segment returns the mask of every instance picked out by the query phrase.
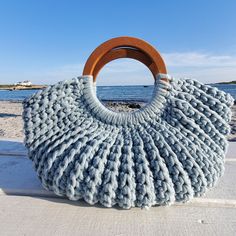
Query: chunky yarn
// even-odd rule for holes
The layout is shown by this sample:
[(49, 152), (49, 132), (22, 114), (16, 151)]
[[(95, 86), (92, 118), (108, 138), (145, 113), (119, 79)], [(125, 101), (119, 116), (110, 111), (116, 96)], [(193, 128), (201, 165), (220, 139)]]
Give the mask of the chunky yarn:
[[(28, 149), (29, 157), (33, 162), (39, 178), (46, 189), (54, 191), (57, 195), (66, 196), (72, 200), (83, 199), (90, 204), (100, 203), (108, 208), (118, 204), (121, 208), (142, 207), (149, 207), (155, 205), (168, 205), (176, 201), (185, 202), (196, 196), (202, 196), (207, 189), (214, 186), (224, 170), (224, 159), (227, 147), (226, 135), (230, 132), (229, 122), (231, 118), (230, 108), (233, 104), (233, 98), (224, 92), (190, 79), (174, 79), (167, 75), (159, 74), (155, 84), (152, 99), (145, 107), (130, 113), (116, 113), (103, 106), (97, 98), (91, 76), (85, 76), (70, 80), (61, 82), (38, 92), (24, 102), (24, 110), (23, 114), (25, 135), (25, 144)], [(163, 82), (160, 77), (165, 77), (169, 79), (170, 83)]]

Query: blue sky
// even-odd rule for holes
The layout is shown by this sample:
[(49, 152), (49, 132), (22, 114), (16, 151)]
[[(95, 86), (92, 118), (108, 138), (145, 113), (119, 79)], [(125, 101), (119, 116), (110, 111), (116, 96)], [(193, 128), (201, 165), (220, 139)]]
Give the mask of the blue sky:
[[(157, 48), (165, 60), (169, 74), (178, 77), (187, 77), (194, 78), (207, 83), (212, 82), (236, 80), (236, 1), (232, 0), (204, 0), (193, 1), (188, 0), (156, 1), (140, 0), (128, 1), (106, 1), (102, 0), (96, 1), (66, 1), (58, 0), (26, 1), (0, 0), (0, 83), (12, 83), (23, 80), (29, 80), (38, 84), (52, 84), (58, 81), (71, 78), (82, 74), (83, 66), (91, 52), (101, 43), (113, 37), (127, 35), (142, 38)], [(125, 59), (121, 59), (107, 64), (98, 76), (98, 85), (145, 84), (154, 83), (151, 75), (144, 65), (136, 61)]]

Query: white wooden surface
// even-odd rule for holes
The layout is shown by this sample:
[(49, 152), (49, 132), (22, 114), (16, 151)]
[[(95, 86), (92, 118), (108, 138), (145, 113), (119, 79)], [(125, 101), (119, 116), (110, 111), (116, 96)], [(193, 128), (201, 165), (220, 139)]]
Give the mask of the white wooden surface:
[(226, 161), (226, 169), (225, 174), (218, 183), (217, 187), (208, 192), (204, 198), (195, 198), (191, 203), (185, 204), (178, 204), (168, 207), (154, 207), (148, 210), (142, 210), (135, 208), (128, 210), (122, 210), (118, 208), (107, 209), (99, 205), (91, 206), (82, 201), (74, 202), (55, 196), (53, 193), (43, 190), (33, 169), (31, 161), (26, 158), (27, 153), (21, 142), (17, 142), (12, 140), (0, 140), (0, 235), (236, 235), (236, 143), (230, 143)]

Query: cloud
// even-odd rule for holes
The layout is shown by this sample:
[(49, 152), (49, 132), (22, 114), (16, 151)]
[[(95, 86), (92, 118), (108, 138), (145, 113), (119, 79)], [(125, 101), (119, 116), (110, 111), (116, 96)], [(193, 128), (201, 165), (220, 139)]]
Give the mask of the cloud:
[(120, 60), (116, 60), (108, 64), (103, 68), (102, 69), (98, 75), (97, 82), (98, 85), (138, 85), (153, 84), (153, 77), (151, 73), (147, 67), (140, 62), (132, 59), (122, 59)]
[[(227, 81), (236, 80), (236, 55), (216, 55), (208, 53), (192, 52), (175, 52), (173, 53), (164, 53), (162, 54), (168, 70), (168, 73), (175, 77), (184, 77), (193, 78), (205, 83), (213, 83), (223, 81)], [(153, 78), (151, 73), (148, 68), (139, 62), (131, 59), (120, 59), (109, 63), (101, 70), (98, 76), (97, 83), (99, 85), (120, 85), (149, 84), (153, 84)], [(52, 84), (62, 80), (73, 78), (81, 75), (85, 64), (81, 63), (72, 64), (49, 68), (41, 68), (24, 71), (13, 71), (0, 76), (5, 78), (8, 83), (13, 83), (19, 80), (29, 80), (34, 83), (47, 84)]]
[(60, 81), (73, 78), (78, 76), (82, 74), (84, 64), (83, 66), (82, 62), (77, 64), (73, 64), (60, 66), (56, 67), (40, 68), (29, 68), (22, 70), (24, 69), (15, 69), (6, 73), (7, 72), (3, 73), (0, 72), (0, 77), (1, 77), (5, 80), (1, 83), (5, 82), (6, 84), (15, 83), (18, 81), (29, 80), (34, 84), (53, 84)]
[(50, 69), (46, 70), (43, 70), (41, 75), (39, 75), (43, 78), (49, 78), (46, 80), (51, 81), (59, 81), (63, 80), (68, 79), (82, 75), (83, 67), (84, 65), (81, 63), (77, 63), (79, 64), (74, 64), (66, 65)]
[(176, 77), (185, 77), (194, 78), (204, 83), (212, 83), (224, 81), (229, 81), (236, 80), (236, 56), (230, 55), (214, 55), (205, 53), (191, 52), (187, 52), (185, 53), (169, 53), (163, 54), (164, 59), (169, 69), (169, 73)]
[[(181, 53), (163, 53), (163, 58), (166, 64), (168, 71), (168, 73), (175, 77), (186, 77), (196, 79), (204, 83), (213, 83), (217, 82), (226, 81), (236, 80), (236, 56), (228, 55), (216, 55), (204, 53), (194, 52), (183, 52)], [(152, 76), (145, 67), (131, 60), (125, 59), (129, 61), (123, 61), (119, 60), (112, 64), (108, 64), (101, 73), (100, 76), (106, 79), (112, 83), (110, 84), (117, 84), (117, 79), (120, 84), (149, 84), (153, 82)]]
[(179, 67), (231, 67), (236, 66), (236, 56), (222, 55), (213, 55), (204, 53), (192, 52), (186, 52), (184, 53), (167, 53), (163, 54), (163, 56), (168, 66)]

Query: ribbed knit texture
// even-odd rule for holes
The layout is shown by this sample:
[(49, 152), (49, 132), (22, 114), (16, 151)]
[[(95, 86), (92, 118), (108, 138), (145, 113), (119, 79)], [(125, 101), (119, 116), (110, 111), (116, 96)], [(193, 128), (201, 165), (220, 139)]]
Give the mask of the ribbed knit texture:
[[(123, 208), (137, 207), (149, 207), (153, 205), (168, 205), (176, 201), (185, 202), (196, 196), (202, 196), (207, 189), (214, 186), (224, 170), (224, 159), (227, 146), (226, 136), (230, 131), (229, 122), (231, 118), (230, 108), (233, 104), (233, 98), (224, 92), (193, 80), (185, 79), (174, 79), (167, 75), (160, 74), (156, 80), (151, 101), (145, 107), (130, 113), (116, 113), (103, 106), (96, 96), (92, 76), (79, 77), (75, 79), (64, 81), (38, 92), (24, 102), (24, 110), (23, 114), (25, 137), (25, 144), (28, 149), (29, 157), (33, 162), (38, 175), (43, 185), (46, 189), (54, 191), (57, 195), (66, 196), (72, 200), (83, 199), (90, 204), (100, 203), (108, 208), (116, 204)], [(159, 79), (163, 77), (169, 78), (170, 84)]]

